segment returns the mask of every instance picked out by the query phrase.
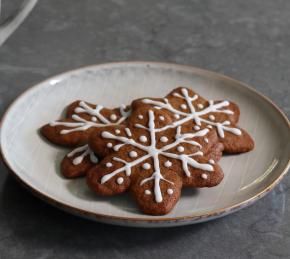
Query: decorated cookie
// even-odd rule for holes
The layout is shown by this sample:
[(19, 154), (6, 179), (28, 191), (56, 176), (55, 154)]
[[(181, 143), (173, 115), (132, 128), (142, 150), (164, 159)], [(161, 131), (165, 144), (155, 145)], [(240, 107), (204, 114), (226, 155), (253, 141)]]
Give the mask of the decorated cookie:
[(68, 106), (65, 119), (52, 122), (42, 127), (41, 134), (53, 143), (67, 147), (75, 147), (62, 159), (61, 170), (64, 176), (71, 178), (86, 175), (88, 185), (92, 190), (101, 195), (117, 195), (129, 190), (141, 210), (145, 213), (155, 215), (162, 215), (171, 211), (180, 198), (182, 187), (191, 187), (196, 188), (217, 186), (223, 179), (223, 172), (217, 163), (224, 152), (231, 153), (240, 153), (249, 151), (254, 148), (254, 142), (246, 131), (237, 126), (240, 113), (238, 106), (230, 101), (209, 101), (187, 88), (181, 87), (174, 90), (164, 98), (145, 98), (134, 100), (129, 108), (124, 106), (120, 108), (108, 109), (100, 105), (95, 105), (81, 101), (77, 101)]
[(128, 107), (122, 106), (121, 108), (107, 109), (100, 105), (95, 105), (81, 101), (75, 101), (67, 107), (66, 118), (62, 120), (52, 122), (42, 127), (41, 132), (47, 139), (56, 144), (72, 147), (78, 146), (68, 153), (63, 159), (61, 163), (61, 171), (64, 176), (68, 178), (72, 178), (85, 175), (87, 171), (97, 163), (98, 159), (91, 149), (89, 147), (87, 143), (89, 135), (97, 128), (111, 125), (124, 124), (130, 112)]
[(189, 123), (189, 125), (193, 127), (193, 130), (198, 130), (208, 128), (216, 131), (220, 142), (224, 145), (224, 151), (228, 153), (240, 153), (249, 151), (254, 148), (254, 142), (250, 136), (245, 130), (238, 127), (237, 125), (240, 113), (238, 106), (232, 102), (226, 100), (222, 101), (216, 101), (210, 100), (208, 101), (190, 89), (181, 87), (175, 89), (164, 98), (155, 99), (153, 98), (144, 98), (137, 100), (132, 103), (133, 108), (144, 107), (144, 105), (148, 108), (153, 107), (156, 109), (168, 110), (176, 120), (171, 126), (174, 127), (182, 121), (184, 123)]
[[(63, 175), (67, 178), (74, 178), (82, 176), (85, 176), (87, 172), (99, 162), (99, 159), (87, 144), (77, 147), (69, 152), (63, 159), (61, 163), (61, 171)], [(211, 159), (216, 162), (220, 160), (222, 156), (223, 148), (223, 143), (216, 143), (205, 155), (209, 160)]]
[(88, 139), (90, 135), (96, 128), (103, 127), (107, 125), (116, 125), (124, 123), (130, 112), (128, 108), (124, 105), (119, 108), (111, 109), (104, 108), (102, 105), (96, 105), (92, 104), (82, 101), (76, 101), (67, 107), (67, 115), (65, 119), (54, 121), (50, 123), (45, 125), (41, 128), (41, 132), (43, 136), (53, 143), (56, 144), (68, 147), (72, 147), (79, 146), (86, 144)]
[(89, 170), (98, 163), (99, 159), (89, 147), (87, 143), (85, 145), (75, 148), (64, 157), (61, 163), (61, 171), (64, 176), (68, 178), (77, 178), (75, 177), (85, 176), (88, 170)]
[(218, 137), (215, 131), (207, 128), (193, 129), (190, 123), (174, 117), (171, 111), (157, 107), (147, 107), (143, 105), (134, 108), (126, 126), (114, 125), (98, 129), (90, 138), (89, 143), (92, 150), (99, 156), (104, 158), (101, 162), (90, 170), (87, 175), (87, 182), (91, 189), (102, 195), (114, 195), (122, 193), (129, 189), (143, 212), (154, 215), (160, 215), (168, 213), (174, 206), (179, 199), (182, 186), (201, 187), (211, 187), (217, 185), (223, 178), (223, 172), (214, 159), (207, 156), (214, 146), (218, 153), (213, 155), (218, 158), (224, 146), (218, 143)]

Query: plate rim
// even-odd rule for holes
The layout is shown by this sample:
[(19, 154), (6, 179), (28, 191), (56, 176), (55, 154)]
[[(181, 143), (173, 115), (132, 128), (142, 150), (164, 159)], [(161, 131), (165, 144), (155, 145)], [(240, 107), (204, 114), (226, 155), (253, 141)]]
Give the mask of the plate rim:
[(117, 62), (110, 62), (88, 65), (66, 71), (49, 77), (30, 86), (16, 97), (9, 105), (4, 112), (0, 121), (0, 158), (9, 170), (8, 170), (18, 182), (33, 194), (51, 205), (76, 215), (108, 223), (116, 224), (120, 223), (143, 223), (147, 224), (158, 223), (174, 223), (191, 224), (205, 221), (223, 216), (248, 206), (263, 197), (273, 189), (284, 177), (287, 173), (290, 167), (290, 158), (283, 169), (281, 169), (280, 175), (270, 184), (258, 193), (245, 200), (227, 207), (225, 207), (206, 213), (196, 213), (192, 215), (172, 217), (168, 217), (144, 218), (132, 217), (116, 216), (93, 212), (81, 209), (60, 201), (41, 191), (33, 187), (29, 182), (22, 179), (18, 173), (14, 171), (4, 153), (4, 148), (1, 140), (2, 138), (2, 128), (10, 111), (24, 95), (41, 85), (55, 78), (61, 78), (66, 75), (79, 72), (79, 71), (92, 68), (99, 68), (107, 66), (124, 65), (151, 65), (149, 64), (166, 67), (177, 68), (182, 70), (186, 69), (191, 71), (200, 73), (212, 77), (217, 77), (223, 80), (227, 80), (240, 85), (252, 93), (257, 95), (269, 104), (281, 116), (290, 131), (290, 123), (287, 117), (281, 109), (269, 98), (245, 83), (220, 73), (200, 68), (194, 66), (175, 63), (160, 62), (154, 61), (119, 61)]

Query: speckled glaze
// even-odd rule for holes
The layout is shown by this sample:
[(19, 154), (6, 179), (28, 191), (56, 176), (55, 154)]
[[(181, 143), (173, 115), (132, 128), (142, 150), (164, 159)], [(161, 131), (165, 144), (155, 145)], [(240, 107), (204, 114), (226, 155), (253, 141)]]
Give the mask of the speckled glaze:
[[(128, 226), (151, 227), (164, 227), (191, 224), (206, 221), (223, 216), (249, 205), (273, 189), (286, 173), (289, 166), (290, 146), (290, 140), (289, 122), (279, 109), (269, 100), (242, 83), (219, 74), (187, 66), (171, 64), (147, 62), (120, 62), (86, 67), (53, 77), (31, 88), (22, 95), (10, 106), (3, 119), (1, 129), (1, 151), (6, 163), (19, 181), (39, 197), (60, 208), (75, 214), (108, 223)], [(240, 126), (248, 130), (255, 140), (256, 146), (255, 151), (237, 156), (229, 156), (223, 157), (220, 163), (225, 173), (225, 178), (219, 186), (209, 189), (185, 190), (180, 201), (174, 210), (167, 215), (155, 217), (141, 214), (127, 195), (113, 198), (101, 198), (96, 196), (88, 190), (83, 179), (70, 181), (60, 177), (58, 170), (58, 160), (66, 152), (44, 141), (37, 132), (38, 128), (49, 121), (54, 120), (61, 112), (66, 104), (78, 99), (83, 99), (90, 102), (103, 103), (110, 106), (117, 106), (123, 103), (129, 103), (132, 99), (147, 96), (162, 96), (172, 89), (180, 85), (191, 87), (206, 98), (219, 99), (228, 99), (237, 103), (241, 110)]]

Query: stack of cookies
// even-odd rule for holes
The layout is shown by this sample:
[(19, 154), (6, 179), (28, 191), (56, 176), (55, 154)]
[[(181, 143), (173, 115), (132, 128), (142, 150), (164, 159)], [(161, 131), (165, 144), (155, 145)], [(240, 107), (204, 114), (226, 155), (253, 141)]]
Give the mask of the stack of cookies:
[(108, 196), (120, 194), (129, 190), (137, 203), (140, 210), (147, 214), (156, 215), (163, 215), (171, 211), (179, 199), (182, 187), (198, 188), (205, 187), (212, 187), (217, 185), (223, 180), (223, 172), (218, 163), (223, 153), (237, 153), (248, 152), (254, 148), (254, 142), (247, 132), (237, 126), (240, 112), (237, 105), (229, 101), (219, 101), (207, 100), (188, 88), (180, 87), (175, 89), (164, 98), (142, 98), (133, 101), (130, 106), (123, 106), (113, 109), (105, 108), (101, 105), (96, 105), (81, 101), (76, 101), (67, 107), (66, 118), (49, 123), (41, 128), (42, 135), (51, 142), (60, 145), (73, 148), (63, 159), (61, 165), (62, 174), (67, 178), (86, 177), (88, 187), (98, 194)]

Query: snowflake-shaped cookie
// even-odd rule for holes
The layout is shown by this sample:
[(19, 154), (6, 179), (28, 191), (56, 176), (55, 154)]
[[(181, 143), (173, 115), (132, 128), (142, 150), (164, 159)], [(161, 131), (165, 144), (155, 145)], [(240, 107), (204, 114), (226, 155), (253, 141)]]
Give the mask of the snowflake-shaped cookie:
[(181, 120), (177, 123), (171, 112), (165, 109), (141, 107), (132, 110), (132, 115), (129, 117), (127, 126), (110, 126), (100, 129), (91, 136), (89, 143), (94, 152), (101, 155), (104, 151), (107, 155), (100, 163), (89, 171), (87, 175), (87, 180), (88, 184), (93, 190), (102, 195), (113, 195), (118, 194), (130, 189), (141, 210), (146, 213), (156, 215), (166, 214), (174, 207), (180, 196), (181, 189), (183, 185), (198, 187), (209, 187), (217, 185), (223, 179), (223, 174), (221, 168), (217, 165), (213, 159), (208, 159), (205, 155), (216, 142), (217, 138), (215, 131), (211, 131), (207, 128), (194, 130)]
[(66, 118), (62, 120), (52, 122), (42, 127), (41, 130), (42, 135), (44, 136), (53, 143), (70, 147), (76, 147), (63, 158), (61, 165), (61, 170), (64, 176), (70, 178), (85, 175), (88, 170), (98, 162), (98, 159), (89, 147), (87, 143), (89, 135), (97, 128), (103, 127), (109, 125), (115, 125), (125, 123), (126, 120), (130, 113), (129, 108), (124, 106), (124, 105), (119, 108), (111, 109), (104, 108), (103, 106), (91, 104), (83, 101), (75, 101), (67, 107)]
[(245, 130), (238, 127), (237, 125), (240, 113), (238, 106), (232, 102), (226, 100), (222, 101), (216, 101), (210, 100), (208, 101), (190, 89), (184, 87), (180, 87), (175, 89), (164, 98), (160, 99), (150, 98), (145, 98), (137, 100), (132, 103), (132, 107), (144, 107), (144, 105), (148, 108), (153, 107), (159, 109), (164, 109), (170, 112), (174, 117), (176, 121), (169, 127), (174, 127), (182, 122), (183, 123), (188, 123), (194, 130), (198, 130), (206, 128), (216, 130), (219, 140), (224, 146), (224, 151), (228, 153), (240, 153), (249, 151), (254, 148), (254, 142), (250, 136)]
[(55, 121), (45, 125), (41, 129), (42, 135), (46, 137), (52, 143), (68, 147), (73, 147), (82, 145), (87, 143), (87, 141), (91, 133), (97, 128), (103, 127), (109, 125), (117, 125), (123, 123), (130, 114), (129, 108), (123, 105), (119, 108), (109, 109), (105, 108), (101, 105), (96, 105), (92, 104), (82, 101), (76, 101), (67, 107), (66, 118), (61, 120)]

